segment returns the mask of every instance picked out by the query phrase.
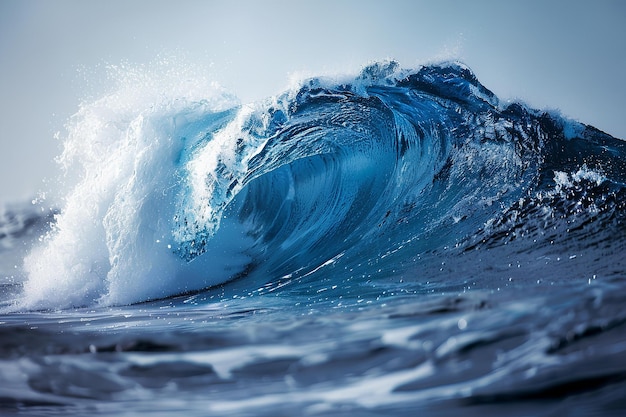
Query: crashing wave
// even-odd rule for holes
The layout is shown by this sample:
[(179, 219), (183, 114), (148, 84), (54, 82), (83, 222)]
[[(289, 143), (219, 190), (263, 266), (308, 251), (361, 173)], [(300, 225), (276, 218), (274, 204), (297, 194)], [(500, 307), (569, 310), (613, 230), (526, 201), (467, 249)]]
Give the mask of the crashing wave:
[[(285, 283), (331, 280), (337, 285), (402, 275), (403, 270), (419, 268), (420, 256), (453, 245), (476, 248), (476, 241), (487, 241), (520, 217), (529, 229), (540, 210), (520, 214), (527, 200), (543, 208), (559, 206), (566, 198), (560, 190), (582, 188), (601, 176), (604, 191), (583, 192), (593, 201), (621, 191), (626, 183), (626, 144), (598, 130), (553, 113), (533, 110), (521, 103), (502, 104), (465, 65), (455, 62), (404, 70), (394, 61), (371, 64), (355, 77), (342, 79), (312, 78), (268, 101), (242, 106), (213, 85), (189, 90), (182, 81), (158, 96), (129, 85), (95, 102), (83, 106), (69, 124), (63, 159), (66, 172), (78, 172), (78, 181), (65, 197), (65, 204), (45, 242), (25, 259), (28, 276), (21, 305), (28, 308), (131, 303), (196, 291), (237, 279), (251, 291), (265, 285), (280, 287)], [(414, 282), (425, 277), (413, 274)]]

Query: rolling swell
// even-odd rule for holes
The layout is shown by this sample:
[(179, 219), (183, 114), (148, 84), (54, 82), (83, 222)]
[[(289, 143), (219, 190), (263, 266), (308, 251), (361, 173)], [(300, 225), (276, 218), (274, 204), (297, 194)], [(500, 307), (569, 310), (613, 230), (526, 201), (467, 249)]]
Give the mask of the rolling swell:
[[(134, 164), (131, 186), (120, 187), (114, 198), (94, 197), (104, 230), (99, 247), (109, 255), (87, 260), (87, 272), (79, 275), (69, 259), (60, 270), (72, 278), (66, 289), (85, 288), (81, 296), (54, 301), (67, 305), (132, 303), (199, 290), (229, 281), (246, 290), (273, 291), (289, 284), (298, 291), (310, 291), (328, 284), (349, 288), (380, 279), (406, 279), (418, 284), (433, 278), (442, 248), (457, 248), (460, 254), (512, 240), (511, 231), (545, 240), (545, 230), (568, 223), (578, 208), (584, 217), (612, 216), (620, 224), (623, 216), (622, 198), (626, 157), (624, 143), (597, 130), (554, 114), (532, 110), (519, 103), (504, 105), (460, 63), (425, 66), (414, 72), (401, 70), (393, 61), (367, 66), (358, 77), (342, 81), (314, 78), (270, 101), (252, 107), (207, 109), (181, 124), (179, 114), (189, 114), (189, 109), (149, 116), (157, 127), (173, 118), (179, 123), (168, 137), (169, 147), (155, 149), (150, 139), (137, 152), (151, 155), (150, 163)], [(63, 239), (62, 226), (43, 244), (53, 246)], [(45, 269), (46, 254), (37, 254), (31, 262)], [(120, 266), (131, 251), (138, 254), (125, 270)], [(26, 305), (42, 305), (40, 296), (27, 300)], [(75, 190), (68, 200), (85, 197)], [(42, 283), (31, 275), (31, 287)], [(148, 117), (140, 111), (135, 120)]]

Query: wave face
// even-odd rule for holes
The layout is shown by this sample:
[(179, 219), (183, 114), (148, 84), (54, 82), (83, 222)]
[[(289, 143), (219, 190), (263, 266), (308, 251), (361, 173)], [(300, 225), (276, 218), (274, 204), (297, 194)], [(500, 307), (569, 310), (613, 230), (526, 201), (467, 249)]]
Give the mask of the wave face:
[[(589, 245), (623, 247), (624, 185), (626, 181), (626, 144), (590, 126), (568, 120), (554, 112), (539, 112), (520, 103), (502, 104), (462, 63), (449, 63), (425, 66), (413, 71), (401, 69), (394, 61), (368, 65), (358, 76), (342, 78), (312, 78), (274, 98), (245, 106), (212, 84), (198, 85), (178, 80), (159, 93), (163, 84), (125, 83), (111, 94), (82, 107), (69, 123), (64, 153), (60, 158), (68, 179), (75, 178), (45, 239), (25, 260), (26, 281), (19, 308), (62, 308), (79, 306), (128, 304), (192, 293), (222, 285), (245, 294), (273, 292), (312, 293), (328, 287), (338, 288), (340, 296), (380, 295), (393, 281), (395, 292), (424, 290), (432, 282), (446, 280), (452, 287), (491, 278), (483, 262), (490, 247), (510, 248), (499, 260), (515, 255), (517, 263), (547, 255), (556, 240), (564, 256), (573, 256)], [(451, 269), (464, 271), (455, 278), (445, 278)]]

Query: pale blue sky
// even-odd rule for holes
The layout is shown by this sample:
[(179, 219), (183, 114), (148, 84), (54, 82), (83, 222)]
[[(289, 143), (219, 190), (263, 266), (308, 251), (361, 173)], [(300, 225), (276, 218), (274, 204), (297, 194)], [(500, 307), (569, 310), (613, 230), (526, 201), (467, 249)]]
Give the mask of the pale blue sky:
[(57, 175), (53, 160), (61, 148), (53, 136), (77, 109), (80, 100), (96, 96), (105, 88), (104, 66), (123, 62), (148, 63), (158, 55), (173, 53), (205, 70), (247, 103), (277, 93), (287, 85), (290, 74), (301, 72), (316, 73), (353, 72), (374, 59), (395, 58), (406, 68), (445, 58), (457, 58), (469, 65), (486, 86), (503, 99), (521, 99), (538, 108), (559, 108), (565, 115), (593, 125), (618, 137), (626, 138), (626, 79), (626, 2), (617, 0), (577, 1), (573, 0), (465, 1), (420, 0), (396, 1), (260, 1), (56, 0), (0, 0), (0, 203), (29, 197), (46, 188), (41, 180)]

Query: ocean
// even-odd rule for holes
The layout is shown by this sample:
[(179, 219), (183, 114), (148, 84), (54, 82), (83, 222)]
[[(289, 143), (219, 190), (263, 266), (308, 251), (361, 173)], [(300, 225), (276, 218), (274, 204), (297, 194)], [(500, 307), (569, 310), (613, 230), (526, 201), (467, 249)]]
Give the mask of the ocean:
[(502, 102), (461, 62), (444, 62), (406, 70), (393, 60), (369, 64), (357, 75), (311, 77), (298, 82), (279, 95), (246, 105), (212, 81), (116, 67), (117, 81), (104, 95), (82, 103), (59, 137), (63, 144), (55, 199), (44, 196), (4, 206), (0, 214), (0, 415), (5, 416), (480, 416), (626, 416), (626, 143), (594, 127), (518, 102)]

